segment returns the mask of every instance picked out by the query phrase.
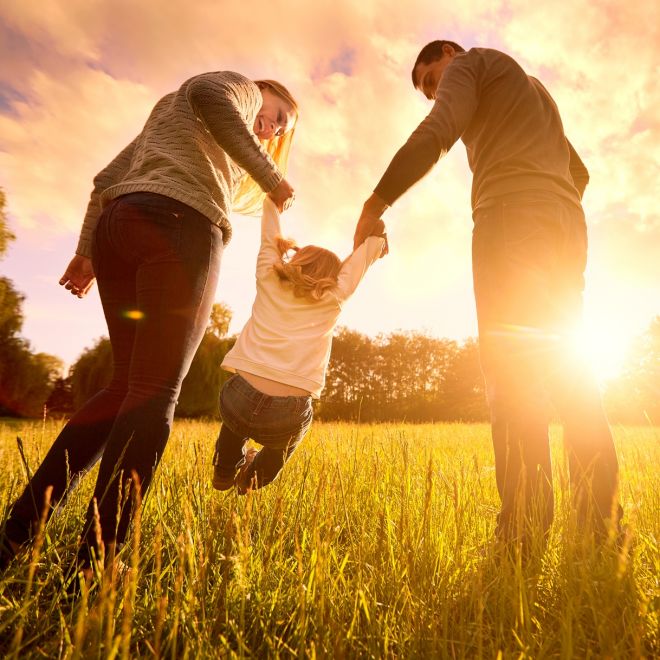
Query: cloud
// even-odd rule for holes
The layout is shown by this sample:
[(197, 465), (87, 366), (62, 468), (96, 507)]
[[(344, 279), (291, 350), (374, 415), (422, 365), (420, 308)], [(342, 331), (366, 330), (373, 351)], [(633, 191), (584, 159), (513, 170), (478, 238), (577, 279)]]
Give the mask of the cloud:
[[(455, 3), (420, 0), (411, 5), (395, 0), (355, 2), (344, 0), (271, 0), (268, 4), (239, 1), (83, 0), (55, 0), (39, 4), (8, 0), (0, 8), (0, 174), (18, 241), (31, 242), (56, 234), (59, 246), (67, 236), (73, 248), (93, 177), (141, 128), (156, 99), (201, 71), (231, 69), (251, 77), (280, 79), (299, 99), (301, 111), (288, 177), (297, 189), (297, 204), (285, 216), (287, 230), (301, 242), (319, 242), (344, 255), (350, 250), (353, 228), (361, 207), (394, 154), (431, 107), (411, 89), (410, 68), (420, 48), (430, 40), (447, 37), (465, 45), (502, 48), (543, 81), (559, 104), (567, 133), (592, 173), (584, 202), (592, 231), (590, 292), (613, 283), (605, 274), (620, 268), (629, 284), (654, 295), (652, 252), (658, 245), (656, 202), (660, 197), (659, 130), (660, 6), (651, 0), (622, 4), (613, 0), (530, 3), (525, 0), (471, 0)], [(393, 251), (365, 284), (365, 303), (350, 305), (342, 322), (357, 328), (427, 327), (450, 336), (476, 333), (470, 290), (470, 177), (463, 148), (459, 143), (440, 164), (385, 215)], [(225, 256), (219, 297), (235, 308), (235, 327), (249, 314), (252, 253), (255, 231), (253, 220), (236, 218), (236, 238)], [(29, 294), (33, 313), (48, 296), (31, 280)], [(45, 255), (44, 247), (36, 242), (21, 247), (22, 254)]]

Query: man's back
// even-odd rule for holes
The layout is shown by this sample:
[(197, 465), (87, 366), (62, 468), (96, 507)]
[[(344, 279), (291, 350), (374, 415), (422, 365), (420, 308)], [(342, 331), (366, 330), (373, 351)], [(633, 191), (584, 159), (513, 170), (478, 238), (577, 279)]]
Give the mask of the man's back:
[(474, 48), (464, 53), (458, 53), (446, 71), (437, 89), (435, 106), (430, 116), (451, 113), (456, 119), (456, 124), (462, 131), (460, 136), (467, 149), (469, 163), (474, 175), (472, 194), (473, 208), (486, 204), (495, 197), (511, 193), (539, 190), (553, 192), (579, 204), (579, 196), (570, 173), (570, 152), (557, 106), (545, 88), (535, 79), (527, 75), (511, 57), (494, 49)]

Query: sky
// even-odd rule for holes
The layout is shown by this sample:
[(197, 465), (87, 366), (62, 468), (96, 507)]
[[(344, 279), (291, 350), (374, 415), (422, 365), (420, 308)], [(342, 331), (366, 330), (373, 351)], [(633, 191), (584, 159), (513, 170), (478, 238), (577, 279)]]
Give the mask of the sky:
[[(235, 70), (253, 79), (274, 78), (285, 84), (299, 101), (300, 113), (287, 178), (296, 189), (296, 204), (282, 216), (283, 231), (303, 245), (312, 241), (347, 256), (360, 210), (396, 151), (428, 112), (431, 104), (411, 88), (410, 71), (420, 47), (437, 38), (452, 39), (467, 48), (486, 45), (512, 55), (528, 73), (541, 79), (559, 105), (566, 133), (590, 170), (591, 180), (584, 198), (590, 245), (585, 301), (586, 342), (596, 362), (612, 367), (629, 339), (643, 332), (660, 310), (660, 60), (660, 4), (655, 0), (551, 0), (532, 4), (529, 0), (421, 0), (404, 3), (399, 0), (273, 0), (269, 1), (95, 0), (0, 1), (0, 185), (6, 193), (10, 227), (17, 237), (0, 269), (25, 296), (23, 333), (36, 351), (57, 355), (68, 365), (107, 330), (96, 290), (79, 301), (56, 284), (74, 251), (94, 176), (140, 131), (154, 103), (194, 74), (217, 70)], [(471, 276), (470, 174), (462, 142), (458, 142), (430, 173), (385, 213), (391, 253), (375, 265), (342, 315), (341, 324), (370, 335), (409, 329), (458, 340), (477, 335)], [(259, 220), (233, 214), (234, 237), (225, 251), (216, 299), (233, 309), (231, 332), (238, 332), (249, 315), (253, 296)]]

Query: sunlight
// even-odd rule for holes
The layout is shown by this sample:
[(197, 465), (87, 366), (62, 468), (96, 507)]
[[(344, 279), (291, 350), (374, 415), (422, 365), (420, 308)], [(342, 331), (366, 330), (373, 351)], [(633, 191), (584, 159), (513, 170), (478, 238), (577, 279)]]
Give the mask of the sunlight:
[(632, 340), (632, 333), (622, 324), (616, 325), (610, 320), (606, 323), (598, 322), (594, 319), (586, 319), (583, 325), (575, 333), (575, 347), (584, 355), (591, 366), (596, 377), (601, 384), (606, 382), (620, 375), (625, 364), (625, 360)]

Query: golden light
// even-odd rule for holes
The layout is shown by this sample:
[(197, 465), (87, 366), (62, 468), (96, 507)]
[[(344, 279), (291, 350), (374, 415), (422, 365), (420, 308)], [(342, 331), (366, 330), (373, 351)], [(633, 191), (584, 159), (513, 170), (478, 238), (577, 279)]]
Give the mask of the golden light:
[(144, 313), (138, 310), (128, 310), (123, 313), (123, 317), (133, 320), (140, 320), (144, 318)]
[(599, 322), (594, 318), (586, 320), (574, 334), (574, 346), (587, 361), (590, 365), (598, 381), (602, 384), (620, 375), (625, 365), (625, 361), (633, 338), (633, 332), (623, 324), (609, 317), (605, 322)]

